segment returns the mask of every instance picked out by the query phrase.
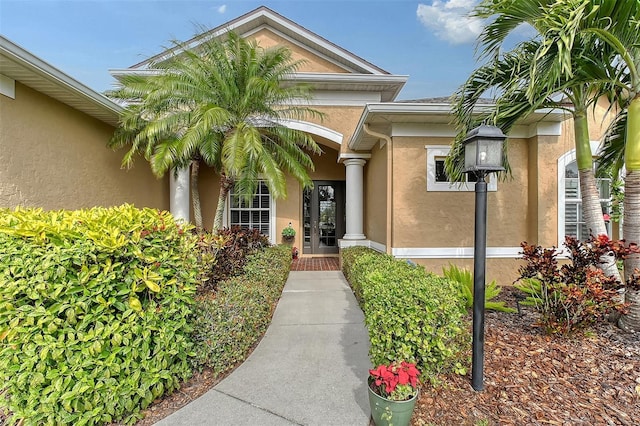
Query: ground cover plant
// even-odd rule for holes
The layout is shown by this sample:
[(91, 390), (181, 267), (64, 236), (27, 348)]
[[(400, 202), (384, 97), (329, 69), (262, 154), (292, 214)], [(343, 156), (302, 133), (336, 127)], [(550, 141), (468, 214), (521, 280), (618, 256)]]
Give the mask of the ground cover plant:
[(377, 365), (402, 360), (414, 362), (423, 374), (423, 380), (427, 380), (438, 372), (448, 370), (464, 373), (466, 362), (460, 357), (469, 342), (468, 323), (463, 301), (456, 285), (452, 281), (427, 272), (421, 267), (366, 248), (355, 247), (343, 250), (343, 268), (364, 313), (370, 341), (370, 357), (373, 365)]
[(183, 225), (177, 225), (169, 213), (126, 206), (84, 210), (47, 212), (37, 209), (1, 210), (0, 215), (0, 386), (0, 405), (12, 413), (8, 423), (33, 424), (97, 424), (119, 420), (132, 424), (139, 416), (139, 412), (156, 398), (174, 389), (192, 373), (189, 358), (193, 351), (190, 317), (194, 303), (198, 265), (195, 239)]

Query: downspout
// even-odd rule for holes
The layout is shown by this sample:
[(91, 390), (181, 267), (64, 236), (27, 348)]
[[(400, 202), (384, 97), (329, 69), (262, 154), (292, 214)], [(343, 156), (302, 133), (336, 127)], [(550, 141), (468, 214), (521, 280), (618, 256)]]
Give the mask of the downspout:
[[(376, 132), (370, 129), (367, 123), (364, 123), (363, 128), (366, 133), (371, 136), (376, 137), (385, 141), (388, 147), (387, 150), (387, 191), (386, 198), (387, 196), (386, 211), (386, 254), (392, 254), (392, 216), (393, 194), (393, 181), (392, 177), (393, 165), (393, 159), (392, 140), (390, 136)], [(385, 145), (381, 144), (381, 148)]]

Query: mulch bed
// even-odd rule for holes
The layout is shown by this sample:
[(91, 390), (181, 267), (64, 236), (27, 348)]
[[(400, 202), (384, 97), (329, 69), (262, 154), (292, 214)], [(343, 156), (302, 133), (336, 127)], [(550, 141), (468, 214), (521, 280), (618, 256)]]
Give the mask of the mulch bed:
[[(470, 373), (466, 376), (447, 376), (442, 378), (443, 383), (435, 388), (428, 386), (423, 389), (412, 420), (413, 425), (626, 425), (631, 426), (640, 424), (640, 333), (624, 333), (612, 324), (605, 324), (583, 335), (571, 338), (547, 335), (533, 325), (538, 318), (531, 308), (523, 308), (523, 314), (486, 313), (485, 326), (484, 391), (477, 392), (472, 389)], [(505, 288), (508, 297), (510, 290)]]

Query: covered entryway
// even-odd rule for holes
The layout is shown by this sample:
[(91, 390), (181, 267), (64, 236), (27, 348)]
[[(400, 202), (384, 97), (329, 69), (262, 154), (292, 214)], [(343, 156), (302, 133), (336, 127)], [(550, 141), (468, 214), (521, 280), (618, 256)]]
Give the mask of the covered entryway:
[(345, 235), (345, 181), (314, 181), (314, 188), (305, 190), (303, 194), (303, 227), (304, 231), (303, 254), (333, 254), (338, 253), (338, 240)]

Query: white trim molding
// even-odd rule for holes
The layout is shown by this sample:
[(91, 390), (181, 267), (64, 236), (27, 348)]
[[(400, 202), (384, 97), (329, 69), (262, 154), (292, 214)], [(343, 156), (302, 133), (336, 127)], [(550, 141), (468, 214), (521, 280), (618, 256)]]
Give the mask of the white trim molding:
[(386, 245), (381, 243), (366, 239), (367, 240), (351, 240), (339, 239), (339, 246), (341, 249), (343, 248), (359, 246), (367, 247), (382, 253), (386, 253)]
[[(473, 192), (475, 189), (475, 184), (471, 182), (461, 182), (457, 183), (447, 182), (436, 182), (436, 157), (445, 157), (449, 154), (451, 147), (447, 145), (426, 145), (425, 148), (427, 151), (427, 163), (426, 165), (427, 175), (426, 179), (428, 192)], [(490, 173), (488, 179), (487, 190), (491, 192), (497, 191), (497, 179), (494, 173)]]
[[(434, 259), (470, 259), (474, 257), (474, 247), (431, 247), (423, 248), (392, 248), (392, 256), (399, 258)], [(509, 259), (522, 257), (522, 247), (486, 247), (486, 258), (500, 258)]]
[(313, 123), (299, 120), (289, 119), (279, 119), (278, 123), (288, 128), (319, 136), (326, 139), (341, 145), (343, 140), (343, 135), (340, 133), (329, 128)]
[[(272, 244), (278, 244), (278, 235), (276, 235), (276, 225), (277, 215), (276, 210), (277, 206), (277, 202), (269, 192), (270, 198), (269, 196), (270, 203), (269, 210), (270, 214), (269, 221), (269, 242)], [(224, 207), (223, 220), (223, 227), (229, 228), (230, 220), (230, 194), (228, 194), (225, 203)]]
[(366, 160), (370, 159), (372, 155), (369, 153), (339, 153), (337, 162), (339, 162), (350, 159), (362, 159)]

